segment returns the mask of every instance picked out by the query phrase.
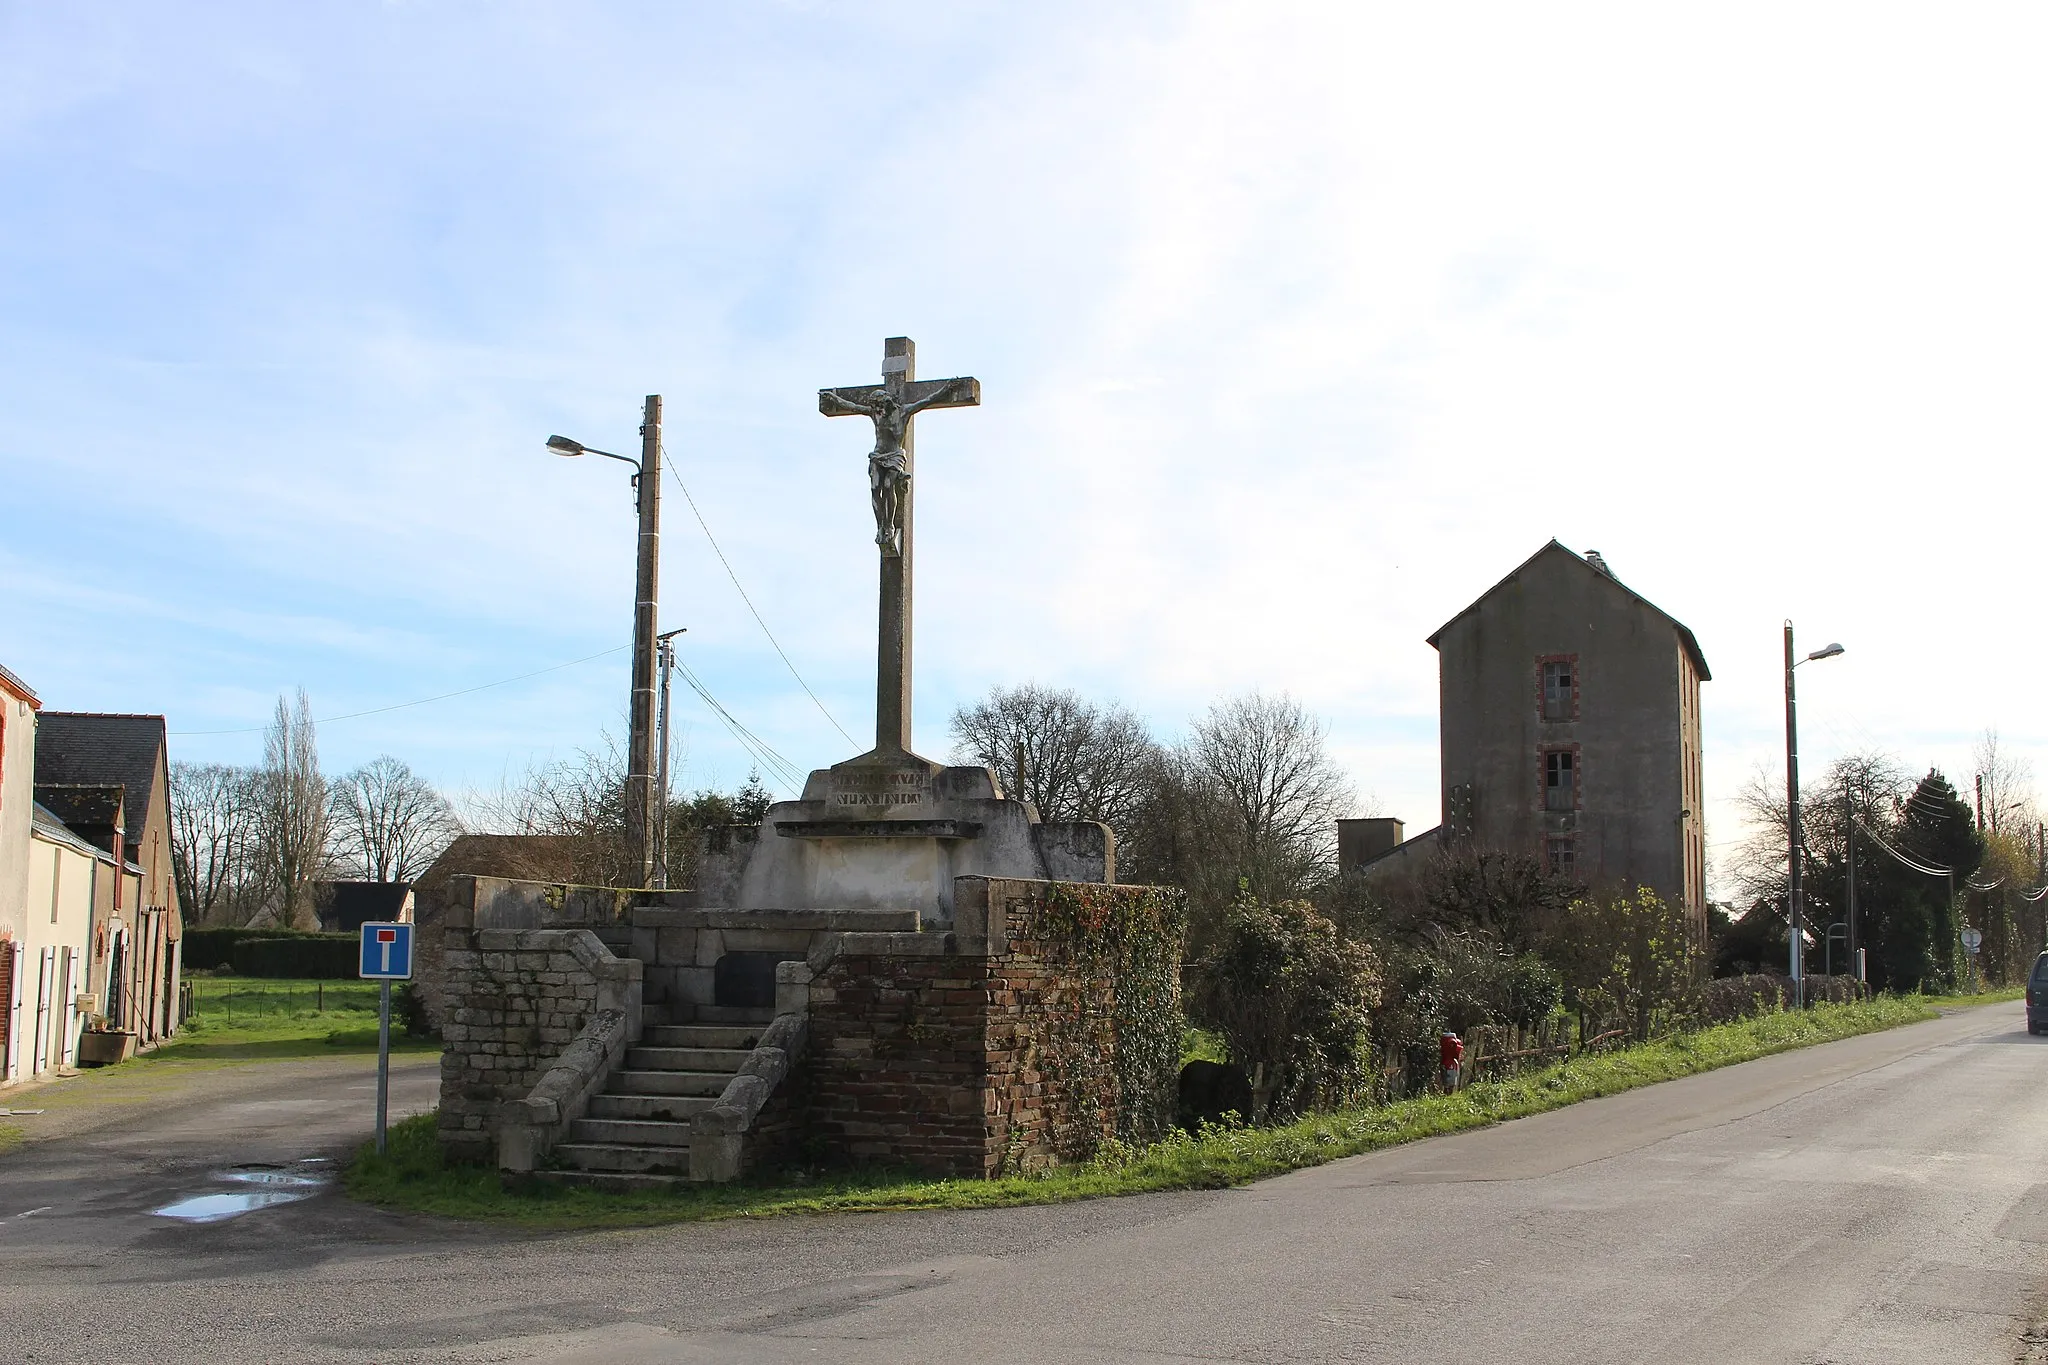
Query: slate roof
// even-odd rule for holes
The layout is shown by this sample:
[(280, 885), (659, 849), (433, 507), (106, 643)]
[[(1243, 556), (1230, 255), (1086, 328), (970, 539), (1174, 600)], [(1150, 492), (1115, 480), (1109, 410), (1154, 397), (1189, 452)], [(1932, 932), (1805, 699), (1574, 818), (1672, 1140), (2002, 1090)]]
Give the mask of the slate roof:
[(166, 721), (162, 715), (54, 712), (46, 710), (39, 713), (35, 755), (36, 784), (120, 784), (125, 787), (129, 836), (138, 840), (152, 800), (157, 778), (157, 760), (166, 742)]
[(1674, 629), (1702, 681), (1711, 680), (1711, 675), (1697, 640), (1689, 628), (1618, 580), (1611, 571), (1597, 567), (1554, 538), (1428, 637), (1427, 642), (1437, 648), (1441, 638), (1456, 622), (1474, 611), (1489, 598), (1504, 587), (1539, 558), (1553, 552), (1561, 553), (1590, 573), (1597, 575), (1626, 595), (1666, 620)]
[(110, 863), (112, 859), (108, 849), (97, 847), (78, 836), (51, 810), (38, 802), (33, 804), (32, 819), (32, 832), (51, 842), (62, 844), (77, 851)]

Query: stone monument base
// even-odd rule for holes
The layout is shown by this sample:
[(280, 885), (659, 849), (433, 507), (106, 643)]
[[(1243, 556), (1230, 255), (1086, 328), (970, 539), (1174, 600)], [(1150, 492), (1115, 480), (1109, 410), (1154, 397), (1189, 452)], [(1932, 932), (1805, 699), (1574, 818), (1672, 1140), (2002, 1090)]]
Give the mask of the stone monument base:
[(923, 923), (951, 925), (955, 879), (965, 876), (1106, 884), (1115, 882), (1114, 836), (1100, 822), (1042, 822), (1029, 802), (1006, 798), (987, 767), (942, 765), (901, 750), (877, 750), (809, 775), (801, 799), (772, 805), (759, 827), (734, 827), (710, 833), (701, 848), (691, 905), (742, 910), (915, 910)]

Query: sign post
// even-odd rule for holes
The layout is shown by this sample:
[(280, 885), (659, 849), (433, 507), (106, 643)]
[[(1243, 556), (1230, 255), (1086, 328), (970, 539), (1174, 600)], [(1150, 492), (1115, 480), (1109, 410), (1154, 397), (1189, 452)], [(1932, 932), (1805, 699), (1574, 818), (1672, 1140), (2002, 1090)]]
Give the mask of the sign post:
[(380, 982), (380, 1013), (376, 1113), (376, 1150), (381, 1156), (386, 1150), (391, 984), (392, 980), (410, 980), (412, 973), (412, 925), (407, 923), (367, 922), (361, 926), (359, 977)]

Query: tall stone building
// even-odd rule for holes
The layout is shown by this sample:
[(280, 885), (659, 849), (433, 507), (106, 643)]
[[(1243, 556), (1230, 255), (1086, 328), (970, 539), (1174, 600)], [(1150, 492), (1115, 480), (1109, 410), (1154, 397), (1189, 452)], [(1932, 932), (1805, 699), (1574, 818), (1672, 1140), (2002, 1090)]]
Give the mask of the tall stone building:
[(1442, 840), (1468, 840), (1478, 847), (1525, 850), (1595, 885), (1652, 887), (1667, 900), (1683, 905), (1705, 926), (1700, 684), (1711, 676), (1692, 631), (1617, 579), (1597, 552), (1574, 553), (1553, 540), (1429, 637), (1440, 656), (1442, 827), (1401, 844), (1398, 821), (1352, 822), (1339, 841), (1360, 851), (1351, 863), (1379, 875), (1407, 864)]

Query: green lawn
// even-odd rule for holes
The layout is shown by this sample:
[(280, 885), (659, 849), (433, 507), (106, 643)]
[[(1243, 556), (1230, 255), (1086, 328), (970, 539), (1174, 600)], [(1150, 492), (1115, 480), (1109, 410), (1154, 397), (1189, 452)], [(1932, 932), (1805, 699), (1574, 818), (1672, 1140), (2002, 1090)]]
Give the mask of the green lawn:
[[(316, 981), (194, 975), (187, 978), (194, 987), (196, 1010), (172, 1041), (144, 1056), (154, 1059), (247, 1059), (309, 1057), (375, 1050), (378, 1042), (378, 983), (350, 980)], [(393, 1051), (439, 1050), (439, 1042), (406, 1038), (394, 1018)]]
[(344, 1175), (351, 1195), (380, 1206), (439, 1215), (561, 1228), (641, 1225), (725, 1217), (829, 1212), (991, 1207), (1058, 1202), (1147, 1191), (1224, 1187), (1418, 1139), (1476, 1128), (1774, 1053), (1933, 1018), (1937, 1011), (1918, 998), (1881, 1000), (1776, 1014), (1573, 1061), (1499, 1082), (1479, 1083), (1453, 1096), (1435, 1095), (1312, 1117), (1271, 1129), (1210, 1129), (1143, 1148), (1113, 1147), (1093, 1162), (1038, 1175), (989, 1180), (939, 1180), (897, 1172), (869, 1172), (623, 1194), (547, 1186), (506, 1189), (493, 1169), (444, 1163), (430, 1113), (394, 1125), (386, 1157), (363, 1148)]

